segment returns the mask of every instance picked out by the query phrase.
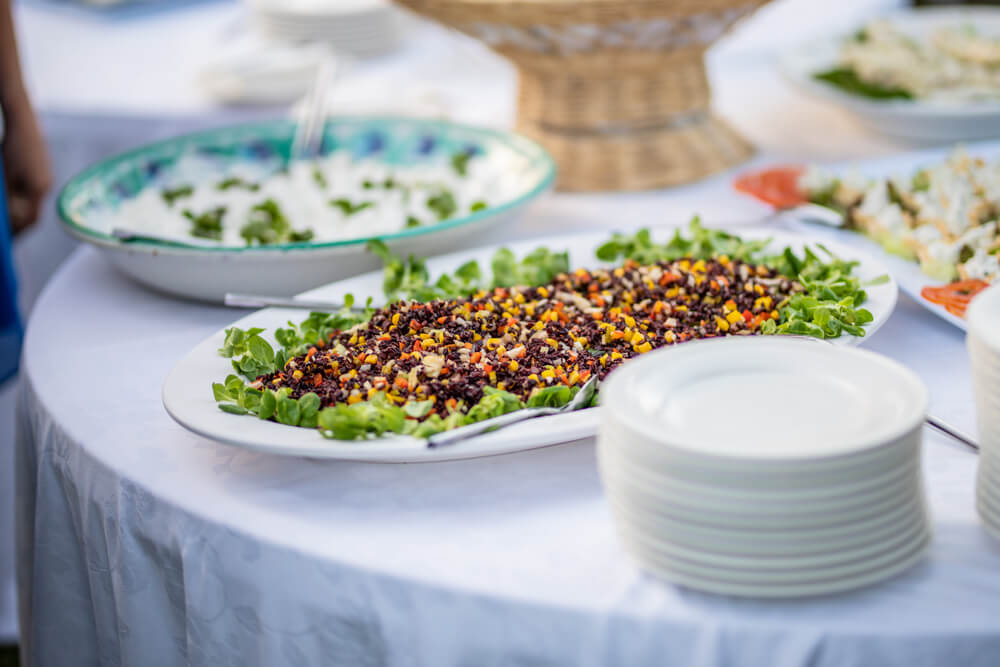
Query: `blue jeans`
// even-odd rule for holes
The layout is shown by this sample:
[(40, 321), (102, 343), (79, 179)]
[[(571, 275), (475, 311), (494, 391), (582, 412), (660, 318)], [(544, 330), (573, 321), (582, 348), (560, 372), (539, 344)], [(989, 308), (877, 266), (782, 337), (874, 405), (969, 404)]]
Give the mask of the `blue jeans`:
[(0, 165), (0, 384), (17, 373), (23, 334), (23, 329), (17, 305), (17, 283), (13, 262), (12, 241), (3, 176), (2, 165)]

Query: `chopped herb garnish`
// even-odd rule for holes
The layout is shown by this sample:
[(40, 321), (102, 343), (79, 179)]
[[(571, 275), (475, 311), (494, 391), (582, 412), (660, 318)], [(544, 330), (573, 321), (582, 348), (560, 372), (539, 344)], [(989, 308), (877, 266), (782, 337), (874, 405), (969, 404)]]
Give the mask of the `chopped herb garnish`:
[(222, 221), (227, 209), (225, 206), (219, 206), (211, 209), (200, 214), (196, 214), (190, 210), (186, 209), (182, 213), (184, 217), (191, 221), (192, 225), (189, 232), (193, 237), (217, 240), (221, 240), (223, 231)]
[(338, 198), (329, 202), (330, 205), (339, 209), (346, 216), (351, 216), (361, 211), (374, 206), (374, 202), (369, 201), (354, 203), (344, 198)]
[(240, 177), (229, 177), (219, 182), (216, 186), (217, 190), (224, 191), (235, 188), (242, 188), (252, 192), (259, 191), (260, 187), (259, 184), (253, 182), (247, 181)]
[(312, 171), (312, 177), (314, 182), (322, 189), (326, 189), (328, 184), (327, 180), (322, 170), (317, 166), (313, 166)]
[(263, 202), (254, 206), (251, 211), (249, 221), (241, 229), (240, 234), (246, 240), (247, 244), (271, 245), (275, 244), (304, 242), (313, 239), (313, 230), (294, 231), (279, 205), (272, 199), (268, 199)]
[(485, 209), (489, 206), (485, 202), (480, 200), (475, 202), (471, 204), (470, 209), (471, 212), (477, 212)]
[(161, 196), (166, 204), (172, 207), (176, 200), (189, 197), (194, 193), (194, 186), (187, 184), (185, 185), (181, 185), (174, 188), (164, 188), (161, 192)]
[(857, 75), (854, 69), (846, 67), (837, 67), (832, 69), (814, 74), (813, 78), (825, 82), (851, 94), (878, 100), (901, 99), (913, 99), (913, 94), (902, 88), (881, 85), (865, 81)]
[(406, 221), (406, 227), (409, 228), (418, 227), (422, 225), (421, 221), (417, 218), (411, 215), (408, 215)]
[(431, 197), (427, 201), (427, 206), (437, 217), (439, 221), (444, 220), (452, 216), (457, 212), (458, 208), (454, 195), (450, 190), (443, 189), (437, 194)]
[(459, 152), (451, 156), (451, 166), (458, 175), (463, 177), (467, 176), (468, 168), (468, 164), (472, 156), (469, 152)]

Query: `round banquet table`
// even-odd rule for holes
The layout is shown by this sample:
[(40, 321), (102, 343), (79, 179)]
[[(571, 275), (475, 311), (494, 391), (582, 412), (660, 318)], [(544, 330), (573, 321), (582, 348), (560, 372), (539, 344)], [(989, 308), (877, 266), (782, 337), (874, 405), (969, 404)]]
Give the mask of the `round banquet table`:
[[(780, 666), (1000, 665), (1000, 544), (988, 538), (973, 512), (975, 454), (925, 429), (925, 477), (935, 529), (933, 544), (923, 563), (889, 582), (847, 594), (791, 601), (764, 601), (703, 594), (662, 582), (642, 572), (619, 546), (597, 474), (592, 439), (497, 457), (446, 463), (395, 465), (314, 461), (252, 453), (197, 437), (171, 421), (160, 404), (161, 383), (174, 362), (195, 344), (239, 315), (232, 310), (171, 300), (126, 282), (91, 249), (78, 250), (53, 278), (35, 307), (27, 335), (17, 441), (19, 579), (23, 646), (30, 665), (428, 665), (433, 667), (507, 665), (761, 665)], [(903, 297), (894, 316), (866, 345), (911, 365), (929, 385), (937, 414), (971, 431), (971, 387), (962, 334)]]

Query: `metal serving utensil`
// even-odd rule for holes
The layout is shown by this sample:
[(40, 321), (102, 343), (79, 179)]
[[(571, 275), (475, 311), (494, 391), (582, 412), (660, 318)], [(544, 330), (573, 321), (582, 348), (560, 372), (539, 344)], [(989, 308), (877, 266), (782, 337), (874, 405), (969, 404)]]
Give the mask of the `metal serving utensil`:
[(595, 375), (584, 384), (570, 402), (561, 407), (527, 408), (458, 428), (433, 435), (428, 438), (427, 447), (432, 448), (451, 445), (487, 432), (492, 432), (513, 424), (533, 418), (571, 412), (587, 407), (596, 392), (599, 382)]
[[(345, 306), (327, 301), (321, 301), (283, 297), (275, 297), (260, 295), (251, 295), (231, 293), (226, 293), (224, 297), (224, 305), (239, 308), (262, 308), (269, 307), (294, 308), (325, 312), (334, 312), (343, 310)], [(351, 306), (350, 311), (360, 313), (365, 311), (364, 306)]]

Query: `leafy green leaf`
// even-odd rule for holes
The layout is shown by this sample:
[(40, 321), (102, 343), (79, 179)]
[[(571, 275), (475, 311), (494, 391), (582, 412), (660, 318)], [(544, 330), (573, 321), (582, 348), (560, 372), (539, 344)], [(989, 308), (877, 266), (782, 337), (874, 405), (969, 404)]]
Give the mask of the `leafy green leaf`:
[(451, 163), (452, 167), (456, 174), (462, 177), (467, 176), (469, 159), (470, 160), (472, 156), (469, 152), (459, 152), (451, 156)]
[(262, 364), (273, 364), (274, 358), (274, 351), (271, 345), (259, 335), (254, 335), (248, 339), (248, 349), (251, 356), (257, 361)]
[(161, 197), (168, 206), (172, 206), (178, 199), (190, 197), (194, 192), (194, 185), (186, 184), (171, 188), (164, 188), (161, 192)]
[(234, 177), (225, 178), (216, 185), (217, 190), (224, 191), (234, 188), (242, 188), (252, 192), (259, 191), (260, 185), (256, 183), (247, 181), (240, 177)]
[(277, 402), (275, 392), (266, 389), (262, 394), (257, 414), (258, 418), (264, 420), (271, 419), (275, 414)]
[(249, 245), (268, 245), (303, 242), (313, 239), (313, 230), (294, 231), (281, 208), (275, 200), (270, 198), (252, 207), (250, 214), (249, 221), (241, 228), (240, 233)]
[(458, 211), (458, 206), (453, 193), (447, 189), (441, 189), (438, 193), (430, 197), (427, 201), (427, 206), (437, 217), (439, 221), (452, 217)]
[(300, 417), (300, 410), (298, 402), (290, 397), (279, 395), (276, 404), (276, 410), (275, 417), (279, 423), (295, 426), (298, 425)]
[(224, 216), (227, 210), (226, 206), (218, 206), (200, 214), (196, 214), (190, 210), (186, 209), (181, 214), (192, 223), (189, 232), (192, 237), (203, 238), (215, 240), (221, 240), (223, 231), (222, 222)]
[(408, 417), (419, 419), (425, 417), (433, 407), (434, 402), (430, 400), (423, 401), (409, 401), (402, 407)]
[(906, 99), (913, 99), (912, 93), (900, 87), (886, 86), (863, 80), (854, 69), (850, 67), (841, 66), (813, 74), (813, 78), (825, 82), (850, 94), (877, 100)]
[(375, 203), (371, 201), (366, 201), (354, 203), (345, 198), (339, 198), (330, 201), (329, 204), (334, 207), (339, 209), (345, 216), (351, 216), (361, 211), (375, 206)]

